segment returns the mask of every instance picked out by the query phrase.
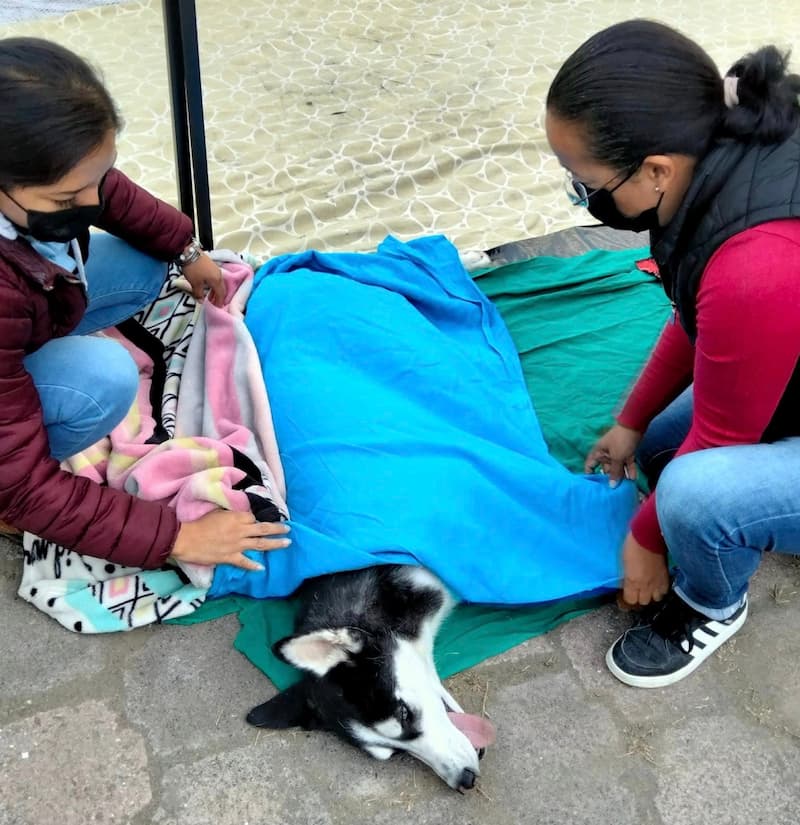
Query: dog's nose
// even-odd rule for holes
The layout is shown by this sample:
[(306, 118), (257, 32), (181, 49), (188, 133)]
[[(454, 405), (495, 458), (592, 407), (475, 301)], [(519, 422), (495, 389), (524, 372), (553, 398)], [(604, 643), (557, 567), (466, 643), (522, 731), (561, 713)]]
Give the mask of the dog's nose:
[(471, 789), (475, 786), (476, 774), (471, 769), (465, 768), (462, 773), (460, 781), (460, 789), (464, 789), (466, 790)]

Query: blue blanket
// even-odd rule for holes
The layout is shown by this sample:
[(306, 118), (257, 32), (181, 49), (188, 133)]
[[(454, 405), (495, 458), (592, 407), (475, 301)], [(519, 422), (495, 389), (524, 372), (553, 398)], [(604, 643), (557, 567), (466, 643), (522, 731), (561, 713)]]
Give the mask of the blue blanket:
[(286, 475), (293, 543), (287, 550), (257, 555), (267, 568), (256, 574), (225, 566), (217, 570), (210, 596), (239, 593), (257, 597), (283, 596), (293, 591), (304, 578), (383, 562), (424, 564), (436, 573), (465, 601), (495, 604), (534, 603), (616, 586), (620, 577), (619, 550), (635, 505), (635, 490), (628, 482), (612, 491), (603, 478), (572, 474), (549, 455), (525, 385), (515, 347), (497, 311), (464, 270), (454, 247), (443, 237), (427, 237), (404, 244), (390, 237), (372, 254), (306, 252), (273, 259), (258, 271), (246, 318), (261, 358)]

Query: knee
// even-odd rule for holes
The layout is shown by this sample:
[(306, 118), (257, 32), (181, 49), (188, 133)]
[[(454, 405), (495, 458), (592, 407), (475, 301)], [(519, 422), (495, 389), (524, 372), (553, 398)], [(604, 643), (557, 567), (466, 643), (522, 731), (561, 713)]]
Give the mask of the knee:
[(718, 482), (730, 476), (729, 460), (724, 450), (709, 449), (680, 456), (674, 459), (664, 468), (658, 483), (656, 503), (659, 525), (669, 545), (669, 536), (677, 531), (685, 535), (684, 530), (690, 533), (707, 532), (728, 508), (727, 495), (730, 491), (727, 485)]
[(52, 455), (60, 460), (81, 451), (109, 433), (127, 414), (136, 396), (139, 383), (138, 369), (132, 357), (120, 343), (111, 339), (99, 337), (68, 336), (49, 342), (26, 361), (39, 393), (44, 424), (47, 428)]
[(102, 399), (100, 405), (104, 411), (104, 417), (108, 420), (113, 420), (112, 428), (126, 415), (135, 399), (139, 384), (139, 371), (133, 358), (123, 346), (115, 341), (107, 339), (99, 339), (104, 345), (96, 366), (103, 371), (97, 380), (102, 387)]
[[(132, 357), (122, 344), (112, 339), (101, 337), (88, 337), (83, 339), (84, 345), (78, 354), (82, 356), (81, 363), (75, 365), (75, 371), (81, 375), (72, 385), (78, 392), (69, 394), (68, 398), (77, 400), (73, 404), (77, 404), (82, 400), (84, 408), (80, 415), (86, 428), (101, 437), (109, 432), (125, 417), (135, 399), (139, 382), (138, 369)], [(75, 427), (75, 411), (71, 406), (59, 420), (71, 419)]]
[(646, 431), (637, 449), (635, 459), (646, 480), (651, 491), (659, 484), (662, 473), (672, 460), (677, 448), (666, 441), (658, 426), (654, 425)]

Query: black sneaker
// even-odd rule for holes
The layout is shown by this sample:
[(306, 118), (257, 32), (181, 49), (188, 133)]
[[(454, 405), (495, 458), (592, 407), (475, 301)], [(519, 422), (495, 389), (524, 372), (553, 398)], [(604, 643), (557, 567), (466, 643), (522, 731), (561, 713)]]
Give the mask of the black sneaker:
[(606, 663), (611, 673), (624, 683), (637, 687), (652, 688), (663, 687), (678, 681), (691, 673), (742, 626), (747, 616), (748, 606), (747, 597), (734, 615), (723, 621), (709, 619), (684, 602), (675, 592), (671, 591), (663, 602), (657, 603), (645, 611), (636, 624), (622, 635), (611, 647), (606, 656)]

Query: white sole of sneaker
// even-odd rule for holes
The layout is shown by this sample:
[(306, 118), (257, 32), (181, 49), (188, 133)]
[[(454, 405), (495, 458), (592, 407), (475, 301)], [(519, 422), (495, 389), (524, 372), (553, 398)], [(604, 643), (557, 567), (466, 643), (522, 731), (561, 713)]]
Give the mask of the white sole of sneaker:
[(749, 599), (739, 616), (730, 624), (714, 621), (710, 622), (708, 626), (717, 634), (713, 636), (703, 632), (702, 627), (695, 631), (695, 639), (703, 644), (702, 648), (696, 645), (693, 649), (691, 661), (681, 668), (669, 674), (653, 677), (630, 674), (620, 669), (613, 659), (612, 652), (616, 642), (608, 650), (605, 660), (609, 671), (620, 681), (631, 686), (641, 688), (658, 688), (668, 686), (686, 677), (741, 628), (747, 618), (749, 607)]

